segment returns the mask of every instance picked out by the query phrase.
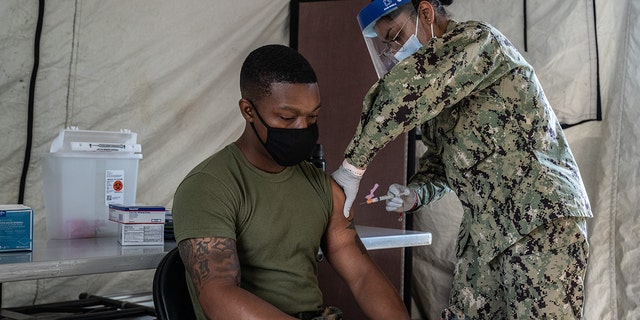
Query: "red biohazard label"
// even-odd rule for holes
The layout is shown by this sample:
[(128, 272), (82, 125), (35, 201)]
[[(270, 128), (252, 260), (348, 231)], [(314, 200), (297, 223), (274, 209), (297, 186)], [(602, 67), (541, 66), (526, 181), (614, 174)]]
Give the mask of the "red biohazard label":
[(115, 180), (113, 184), (113, 190), (117, 192), (118, 192), (122, 191), (123, 187), (123, 182), (120, 180)]

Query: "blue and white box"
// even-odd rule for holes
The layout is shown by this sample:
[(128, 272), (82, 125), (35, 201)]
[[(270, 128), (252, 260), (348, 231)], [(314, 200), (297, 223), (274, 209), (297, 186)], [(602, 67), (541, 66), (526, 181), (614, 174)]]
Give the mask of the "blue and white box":
[(164, 229), (166, 208), (162, 206), (136, 205), (129, 205), (109, 204), (109, 220), (116, 222), (118, 225), (118, 242), (123, 246), (152, 245), (164, 245)]
[(161, 206), (135, 205), (127, 205), (109, 204), (109, 220), (121, 223), (142, 223), (151, 224), (156, 223), (161, 224), (165, 224), (165, 207)]
[(33, 211), (30, 207), (22, 205), (0, 205), (0, 252), (17, 251), (33, 251)]

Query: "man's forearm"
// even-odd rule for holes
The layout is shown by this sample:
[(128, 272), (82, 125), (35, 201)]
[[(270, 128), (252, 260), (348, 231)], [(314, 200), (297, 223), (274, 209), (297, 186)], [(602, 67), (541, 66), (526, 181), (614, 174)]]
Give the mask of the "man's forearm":
[(249, 319), (282, 320), (297, 319), (288, 315), (269, 303), (263, 300), (249, 292), (237, 286), (219, 286), (205, 292), (201, 291), (198, 297), (199, 302), (207, 318), (213, 320), (219, 319), (230, 320), (236, 319), (241, 320)]
[(399, 294), (388, 279), (384, 275), (381, 270), (374, 265), (368, 273), (358, 283), (354, 284), (351, 289), (360, 307), (369, 319), (409, 319), (409, 315)]

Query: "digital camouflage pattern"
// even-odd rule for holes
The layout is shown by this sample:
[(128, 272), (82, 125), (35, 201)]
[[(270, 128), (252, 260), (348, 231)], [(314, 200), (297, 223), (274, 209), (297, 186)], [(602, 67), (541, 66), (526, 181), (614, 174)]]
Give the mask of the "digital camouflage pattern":
[[(447, 320), (476, 319), (581, 319), (584, 298), (583, 289), (583, 282), (586, 271), (588, 256), (588, 245), (586, 239), (586, 218), (570, 218), (555, 219), (551, 224), (539, 227), (504, 252), (488, 264), (480, 264), (473, 242), (468, 242), (466, 248), (456, 264), (456, 273), (452, 290), (458, 293), (451, 298), (451, 306), (443, 311), (442, 318)], [(556, 240), (551, 243), (548, 239)]]
[[(508, 39), (490, 25), (479, 22), (457, 22), (452, 20), (441, 38), (433, 38), (415, 54), (399, 63), (370, 89), (363, 102), (363, 111), (356, 132), (345, 153), (346, 161), (358, 167), (367, 167), (376, 153), (397, 137), (414, 128), (420, 127), (427, 150), (420, 159), (418, 171), (410, 180), (408, 185), (418, 189), (419, 207), (443, 196), (447, 191), (455, 191), (463, 206), (464, 212), (457, 244), (457, 254), (459, 259), (468, 241), (477, 249), (477, 265), (485, 265), (538, 227), (564, 217), (592, 217), (590, 205), (578, 168), (559, 123), (533, 70)], [(461, 295), (454, 288), (452, 294)]]

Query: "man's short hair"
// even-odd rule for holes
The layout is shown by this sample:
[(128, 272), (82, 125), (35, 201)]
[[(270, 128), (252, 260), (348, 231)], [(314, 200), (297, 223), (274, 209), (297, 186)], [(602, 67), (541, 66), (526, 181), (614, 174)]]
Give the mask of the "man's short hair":
[(317, 77), (310, 63), (297, 51), (287, 46), (274, 44), (276, 45), (267, 45), (257, 48), (248, 55), (242, 66), (240, 76), (240, 88), (242, 97), (249, 99), (258, 99), (270, 95), (270, 87), (272, 83), (288, 83), (295, 84), (299, 83), (308, 84), (317, 82)]

